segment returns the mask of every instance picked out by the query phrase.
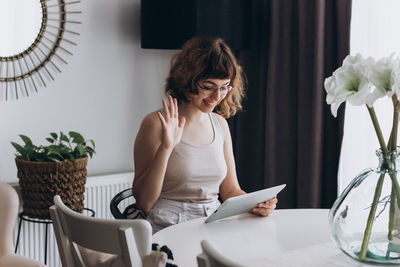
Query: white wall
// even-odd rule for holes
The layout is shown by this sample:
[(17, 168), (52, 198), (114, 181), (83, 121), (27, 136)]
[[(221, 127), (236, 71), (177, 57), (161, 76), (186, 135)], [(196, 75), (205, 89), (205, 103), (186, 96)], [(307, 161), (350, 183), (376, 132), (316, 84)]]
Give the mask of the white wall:
[[(97, 154), (88, 162), (88, 175), (124, 172), (133, 170), (132, 148), (134, 139), (143, 116), (159, 107), (164, 93), (163, 88), (168, 70), (170, 58), (177, 51), (155, 50), (145, 50), (140, 48), (140, 0), (83, 0), (79, 7), (84, 12), (81, 16), (82, 25), (76, 27), (82, 35), (76, 39), (78, 46), (71, 49), (74, 55), (66, 58), (69, 64), (62, 66), (63, 74), (55, 74), (55, 81), (49, 81), (46, 87), (39, 88), (39, 92), (19, 100), (0, 101), (0, 181), (17, 182), (14, 159), (15, 149), (10, 145), (10, 141), (19, 141), (18, 133), (28, 135), (36, 144), (44, 143), (49, 132), (62, 130), (66, 132), (72, 130), (80, 132), (85, 137), (95, 140)], [(4, 37), (0, 36), (0, 43)]]

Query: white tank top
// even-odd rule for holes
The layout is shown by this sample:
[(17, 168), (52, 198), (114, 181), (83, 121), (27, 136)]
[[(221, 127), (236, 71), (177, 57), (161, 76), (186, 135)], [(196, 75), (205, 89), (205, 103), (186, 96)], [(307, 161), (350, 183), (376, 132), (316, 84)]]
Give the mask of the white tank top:
[(216, 116), (213, 112), (208, 114), (211, 122), (214, 134), (213, 140), (210, 144), (197, 146), (186, 143), (182, 141), (176, 145), (169, 159), (160, 197), (167, 199), (185, 202), (190, 202), (205, 203), (217, 200), (219, 191), (219, 187), (226, 175), (227, 171), (223, 148), (224, 144), (224, 139), (223, 132)]

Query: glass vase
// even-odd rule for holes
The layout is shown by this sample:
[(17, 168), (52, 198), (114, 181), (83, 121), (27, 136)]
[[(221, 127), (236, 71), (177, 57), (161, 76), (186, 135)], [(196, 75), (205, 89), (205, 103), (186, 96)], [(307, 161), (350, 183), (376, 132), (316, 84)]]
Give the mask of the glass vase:
[(373, 169), (366, 169), (351, 182), (335, 202), (332, 207), (329, 214), (329, 219), (332, 236), (339, 248), (347, 255), (357, 260), (365, 262), (385, 264), (400, 264), (400, 214), (399, 210), (400, 204), (399, 169), (400, 164), (399, 160), (400, 150), (384, 153), (378, 149), (376, 153), (379, 159), (379, 164), (377, 168)]

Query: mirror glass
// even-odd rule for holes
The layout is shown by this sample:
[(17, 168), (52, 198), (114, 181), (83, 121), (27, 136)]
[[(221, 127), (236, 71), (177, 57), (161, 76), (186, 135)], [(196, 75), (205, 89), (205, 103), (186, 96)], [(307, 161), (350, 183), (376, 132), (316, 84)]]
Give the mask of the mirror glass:
[(39, 0), (0, 0), (0, 8), (1, 12), (0, 19), (0, 34), (1, 38), (0, 47), (0, 57), (6, 57), (15, 55), (20, 53), (27, 49), (33, 43), (40, 31), (42, 16), (42, 8)]

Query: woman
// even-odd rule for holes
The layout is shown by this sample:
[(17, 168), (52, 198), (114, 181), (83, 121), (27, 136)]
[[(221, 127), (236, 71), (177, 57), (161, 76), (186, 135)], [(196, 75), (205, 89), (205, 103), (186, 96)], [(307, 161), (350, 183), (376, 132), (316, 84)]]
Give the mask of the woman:
[[(170, 71), (166, 87), (169, 102), (162, 100), (163, 110), (150, 113), (143, 120), (136, 138), (134, 148), (135, 172), (133, 191), (137, 207), (146, 212), (155, 232), (165, 227), (188, 220), (209, 215), (215, 211), (220, 204), (218, 194), (223, 200), (246, 193), (238, 185), (229, 127), (225, 119), (235, 114), (241, 107), (241, 100), (243, 96), (243, 75), (242, 70), (230, 49), (221, 38), (197, 37), (186, 42), (179, 53), (172, 58)], [(262, 216), (267, 216), (275, 209), (277, 201), (276, 198), (253, 207), (252, 213)]]

